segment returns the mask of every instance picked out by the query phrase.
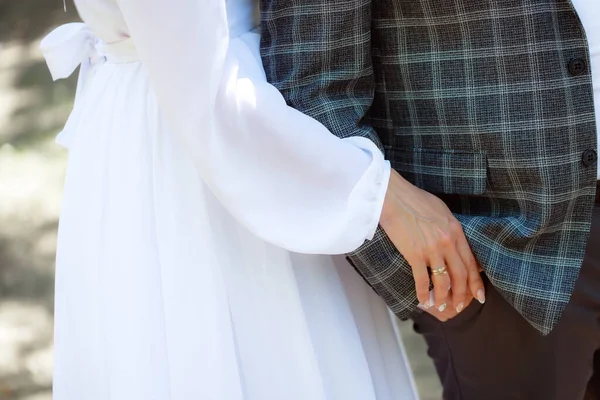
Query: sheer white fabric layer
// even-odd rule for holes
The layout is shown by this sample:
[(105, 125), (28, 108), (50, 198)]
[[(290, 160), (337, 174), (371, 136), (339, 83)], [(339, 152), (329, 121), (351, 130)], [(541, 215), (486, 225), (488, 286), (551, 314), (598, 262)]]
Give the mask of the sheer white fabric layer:
[[(205, 120), (218, 121), (221, 117), (196, 107), (225, 102), (230, 97), (196, 102), (194, 87), (181, 91), (176, 101), (167, 81), (177, 87), (189, 61), (181, 56), (170, 71), (156, 73), (160, 52), (152, 48), (153, 41), (164, 57), (170, 55), (165, 46), (174, 36), (157, 43), (142, 21), (155, 27), (160, 14), (167, 37), (172, 31), (167, 28), (189, 20), (199, 3), (218, 11), (219, 5), (214, 0), (161, 2), (157, 1), (124, 1), (125, 18), (112, 0), (81, 0), (76, 2), (84, 19), (95, 29), (111, 27), (102, 39), (109, 42), (130, 28), (119, 24), (131, 17), (140, 34), (130, 33), (142, 62), (106, 62), (94, 67), (76, 101), (77, 118), (68, 127), (69, 162), (59, 234), (56, 280), (55, 369), (54, 400), (179, 400), (202, 399), (227, 400), (369, 400), (416, 399), (411, 377), (394, 324), (384, 304), (341, 258), (291, 253), (255, 236), (266, 230), (255, 216), (244, 217), (244, 207), (235, 205), (240, 187), (232, 182), (234, 190), (219, 180), (219, 174), (208, 175), (200, 170), (226, 164), (218, 159), (214, 165), (197, 159), (207, 151), (192, 148), (191, 127), (213, 129)], [(234, 70), (259, 93), (273, 93), (260, 75), (255, 34), (249, 33), (231, 41), (219, 75)], [(263, 107), (270, 106), (268, 113), (286, 113), (288, 125), (320, 132), (321, 125), (287, 109), (279, 100), (246, 110), (246, 121), (260, 127)], [(347, 182), (373, 174), (372, 179), (386, 175), (367, 143), (344, 144), (341, 154), (357, 155), (360, 168)], [(265, 234), (270, 241), (309, 252), (320, 251), (323, 241), (314, 244), (306, 237), (293, 238), (310, 228), (310, 215), (304, 214), (305, 224), (296, 231)], [(364, 193), (362, 205), (379, 202), (380, 183), (356, 190), (350, 185), (349, 193)], [(298, 204), (266, 203), (278, 215), (301, 213), (305, 209)], [(329, 250), (351, 246), (359, 238), (330, 234)], [(269, 167), (253, 165), (263, 178), (244, 182), (244, 191), (253, 185), (268, 187)], [(204, 49), (192, 34), (176, 46), (189, 53)], [(363, 237), (371, 230), (368, 213), (355, 210)], [(201, 84), (206, 77), (188, 74), (187, 85)], [(272, 219), (257, 203), (250, 210)], [(351, 217), (332, 216), (342, 226)], [(327, 192), (322, 199), (343, 197)], [(101, 23), (115, 13), (110, 23)]]

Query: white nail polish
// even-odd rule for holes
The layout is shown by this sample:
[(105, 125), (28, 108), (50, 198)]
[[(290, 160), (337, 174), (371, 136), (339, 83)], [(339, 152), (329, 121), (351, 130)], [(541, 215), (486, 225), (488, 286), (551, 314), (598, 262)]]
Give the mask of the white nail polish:
[(429, 307), (435, 307), (434, 293), (432, 289), (430, 292), (430, 294), (428, 304)]
[(459, 313), (463, 310), (464, 306), (464, 304), (462, 301), (461, 304), (460, 302), (456, 308), (457, 313)]
[(438, 310), (439, 312), (443, 312), (446, 308), (446, 303), (444, 303), (440, 306), (439, 306)]
[(480, 303), (483, 304), (485, 303), (485, 296), (484, 291), (483, 289), (479, 289), (477, 293), (477, 298)]

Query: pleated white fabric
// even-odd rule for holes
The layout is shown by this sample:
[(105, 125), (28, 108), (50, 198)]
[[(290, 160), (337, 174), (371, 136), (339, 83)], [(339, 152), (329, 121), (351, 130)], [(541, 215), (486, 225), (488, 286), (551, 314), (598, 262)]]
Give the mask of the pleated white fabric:
[[(194, 93), (205, 77), (187, 76), (187, 90), (179, 82), (200, 48), (193, 47), (194, 34), (180, 29), (198, 10), (223, 12), (215, 0), (192, 1), (126, 0), (78, 0), (76, 5), (87, 24), (69, 24), (50, 34), (41, 45), (55, 78), (67, 77), (80, 62), (82, 67), (75, 108), (59, 140), (70, 150), (59, 236), (56, 278), (54, 400), (338, 400), (389, 400), (417, 398), (393, 319), (383, 303), (342, 258), (291, 253), (290, 248), (307, 253), (346, 251), (369, 236), (380, 205), (388, 166), (369, 142), (332, 140), (319, 124), (287, 108), (261, 77), (256, 34), (249, 33), (253, 4), (245, 0), (228, 4), (228, 12), (240, 34), (227, 45), (228, 54), (206, 53), (219, 77), (217, 90), (207, 83), (204, 101)], [(281, 121), (264, 119), (267, 114), (283, 115), (293, 138), (274, 141), (291, 145), (297, 132), (309, 130), (319, 158), (325, 146), (335, 161), (346, 160), (348, 173), (322, 191), (324, 184), (344, 170), (326, 162), (300, 167), (309, 160), (310, 145), (302, 143), (264, 164), (243, 155), (253, 149), (226, 149), (242, 123), (245, 127), (242, 137), (254, 132), (264, 148), (269, 135), (281, 135)], [(181, 70), (156, 73), (159, 55), (173, 55), (167, 46), (173, 33), (185, 43), (170, 43), (190, 54), (190, 60), (180, 55)], [(240, 102), (240, 91), (229, 86), (233, 81), (254, 87), (255, 108)], [(141, 18), (168, 39), (147, 39)], [(181, 91), (176, 113), (172, 93), (165, 79)], [(305, 201), (292, 201), (277, 189), (301, 196), (306, 191)], [(323, 170), (322, 181), (315, 184), (309, 179), (311, 171)], [(199, 136), (210, 141), (204, 144), (191, 137), (195, 120)], [(226, 124), (215, 108), (230, 113)], [(222, 180), (235, 178), (235, 169), (227, 166), (234, 165), (242, 182)], [(277, 162), (282, 173), (270, 172)], [(345, 234), (350, 225), (357, 227), (353, 233)], [(202, 127), (212, 132), (208, 136), (199, 131)], [(276, 146), (262, 151), (283, 151)]]

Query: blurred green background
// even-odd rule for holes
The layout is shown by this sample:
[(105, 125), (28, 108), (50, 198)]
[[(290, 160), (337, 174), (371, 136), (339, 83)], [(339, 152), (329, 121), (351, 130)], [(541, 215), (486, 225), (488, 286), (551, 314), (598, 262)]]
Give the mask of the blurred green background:
[[(70, 111), (76, 84), (76, 76), (53, 83), (38, 48), (40, 39), (52, 29), (62, 23), (78, 20), (74, 5), (69, 1), (65, 13), (62, 0), (0, 0), (0, 400), (50, 400), (52, 372), (53, 280), (56, 235), (67, 152), (54, 143), (54, 137), (60, 131)], [(441, 390), (422, 339), (413, 333), (409, 323), (402, 323), (401, 328), (422, 400), (437, 400), (441, 398)]]

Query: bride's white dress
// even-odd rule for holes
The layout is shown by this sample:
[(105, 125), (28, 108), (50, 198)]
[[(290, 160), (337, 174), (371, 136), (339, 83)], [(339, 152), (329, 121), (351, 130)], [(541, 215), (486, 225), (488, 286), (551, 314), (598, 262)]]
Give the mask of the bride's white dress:
[(227, 11), (215, 0), (75, 0), (85, 24), (71, 24), (58, 28), (43, 41), (42, 48), (54, 78), (66, 77), (82, 63), (75, 108), (58, 141), (70, 150), (60, 228), (56, 276), (54, 400), (411, 400), (417, 398), (396, 327), (385, 305), (342, 258), (289, 252), (336, 254), (351, 251), (373, 233), (389, 168), (372, 144), (363, 139), (338, 140), (316, 122), (287, 107), (277, 91), (265, 82), (259, 56), (254, 3), (250, 0), (229, 0)]

